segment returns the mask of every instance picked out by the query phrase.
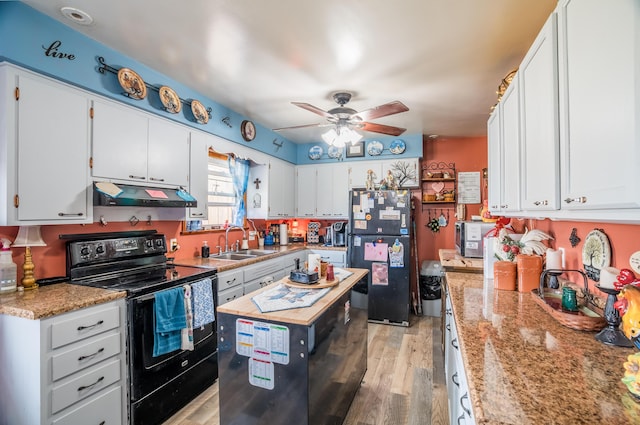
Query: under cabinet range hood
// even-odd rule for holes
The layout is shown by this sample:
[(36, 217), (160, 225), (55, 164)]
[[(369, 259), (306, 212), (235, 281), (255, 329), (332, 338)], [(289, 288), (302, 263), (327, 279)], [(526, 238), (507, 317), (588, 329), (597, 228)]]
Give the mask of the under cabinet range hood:
[(107, 182), (94, 182), (94, 205), (99, 206), (125, 206), (148, 207), (172, 207), (176, 208), (197, 207), (197, 200), (185, 190), (181, 188), (164, 188), (118, 184)]

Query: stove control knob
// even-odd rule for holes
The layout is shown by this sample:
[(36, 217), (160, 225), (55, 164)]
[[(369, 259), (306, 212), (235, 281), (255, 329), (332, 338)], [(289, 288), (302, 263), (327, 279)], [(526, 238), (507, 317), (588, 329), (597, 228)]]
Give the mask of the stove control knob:
[(88, 256), (90, 252), (89, 247), (85, 246), (81, 248), (80, 253), (83, 256)]
[(96, 248), (96, 253), (98, 254), (102, 254), (106, 251), (105, 250), (103, 245), (98, 245)]
[(151, 240), (147, 240), (146, 243), (146, 247), (148, 248), (152, 248), (153, 246), (153, 241)]
[(163, 245), (163, 240), (161, 239), (157, 239), (156, 238), (155, 243), (157, 247), (162, 247)]

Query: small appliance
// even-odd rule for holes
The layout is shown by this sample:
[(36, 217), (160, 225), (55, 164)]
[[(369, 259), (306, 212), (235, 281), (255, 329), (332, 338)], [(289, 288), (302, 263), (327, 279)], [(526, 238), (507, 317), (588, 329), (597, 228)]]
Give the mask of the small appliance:
[(332, 239), (333, 231), (333, 227), (332, 225), (330, 226), (325, 227), (325, 235), (324, 244), (327, 246), (333, 246), (333, 237)]
[(347, 228), (347, 222), (335, 222), (330, 227), (331, 231), (329, 232), (330, 236), (331, 246), (342, 247), (346, 246), (346, 242), (347, 240), (346, 236)]
[(495, 227), (495, 223), (487, 223), (475, 221), (459, 221), (455, 223), (455, 243), (457, 253), (464, 257), (471, 258), (483, 258), (483, 247), (485, 235)]

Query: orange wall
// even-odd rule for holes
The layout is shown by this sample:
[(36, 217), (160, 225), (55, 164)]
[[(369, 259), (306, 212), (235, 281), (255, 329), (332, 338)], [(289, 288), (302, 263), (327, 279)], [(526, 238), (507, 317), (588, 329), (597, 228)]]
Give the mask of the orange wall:
[[(420, 192), (414, 192), (414, 202), (416, 206), (415, 215), (418, 245), (418, 256), (420, 263), (424, 260), (438, 260), (438, 250), (442, 248), (454, 249), (455, 245), (455, 234), (454, 230), (455, 214), (455, 204), (443, 204), (441, 209), (428, 204), (422, 205)], [(444, 138), (430, 139), (425, 137), (423, 144), (423, 158), (421, 168), (432, 162), (455, 163), (456, 172), (482, 172), (482, 169), (487, 167), (487, 148), (486, 137), (470, 138)], [(426, 225), (431, 217), (439, 217), (441, 212), (449, 218), (447, 226), (442, 228), (436, 233), (432, 232)], [(478, 215), (482, 204), (466, 204), (466, 217), (470, 219), (471, 215)], [(482, 200), (486, 195), (486, 188), (482, 188)]]

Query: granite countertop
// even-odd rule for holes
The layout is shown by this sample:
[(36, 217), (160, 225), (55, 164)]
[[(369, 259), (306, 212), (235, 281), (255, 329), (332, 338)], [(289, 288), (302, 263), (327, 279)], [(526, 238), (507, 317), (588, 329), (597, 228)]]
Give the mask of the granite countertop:
[(185, 259), (178, 259), (174, 260), (175, 265), (216, 269), (219, 273), (237, 268), (243, 267), (263, 261), (279, 257), (280, 256), (307, 249), (314, 250), (346, 251), (346, 247), (338, 247), (309, 244), (293, 244), (285, 246), (267, 246), (258, 249), (265, 251), (272, 251), (273, 253), (243, 260), (230, 260), (218, 259), (213, 256), (207, 258), (197, 257)]
[(562, 326), (531, 299), (531, 294), (512, 291), (494, 290), (492, 281), (488, 280), (485, 286), (483, 275), (457, 272), (446, 272), (446, 284), (450, 295), (476, 423), (483, 424), (618, 424), (640, 423), (640, 403), (635, 402), (620, 379), (624, 373), (623, 364), (634, 349), (607, 346), (595, 340), (595, 332), (576, 331)]
[(61, 283), (41, 287), (31, 290), (14, 292), (0, 295), (0, 314), (15, 316), (33, 320), (42, 319), (75, 310), (115, 300), (127, 296), (125, 291), (114, 291), (73, 284)]

